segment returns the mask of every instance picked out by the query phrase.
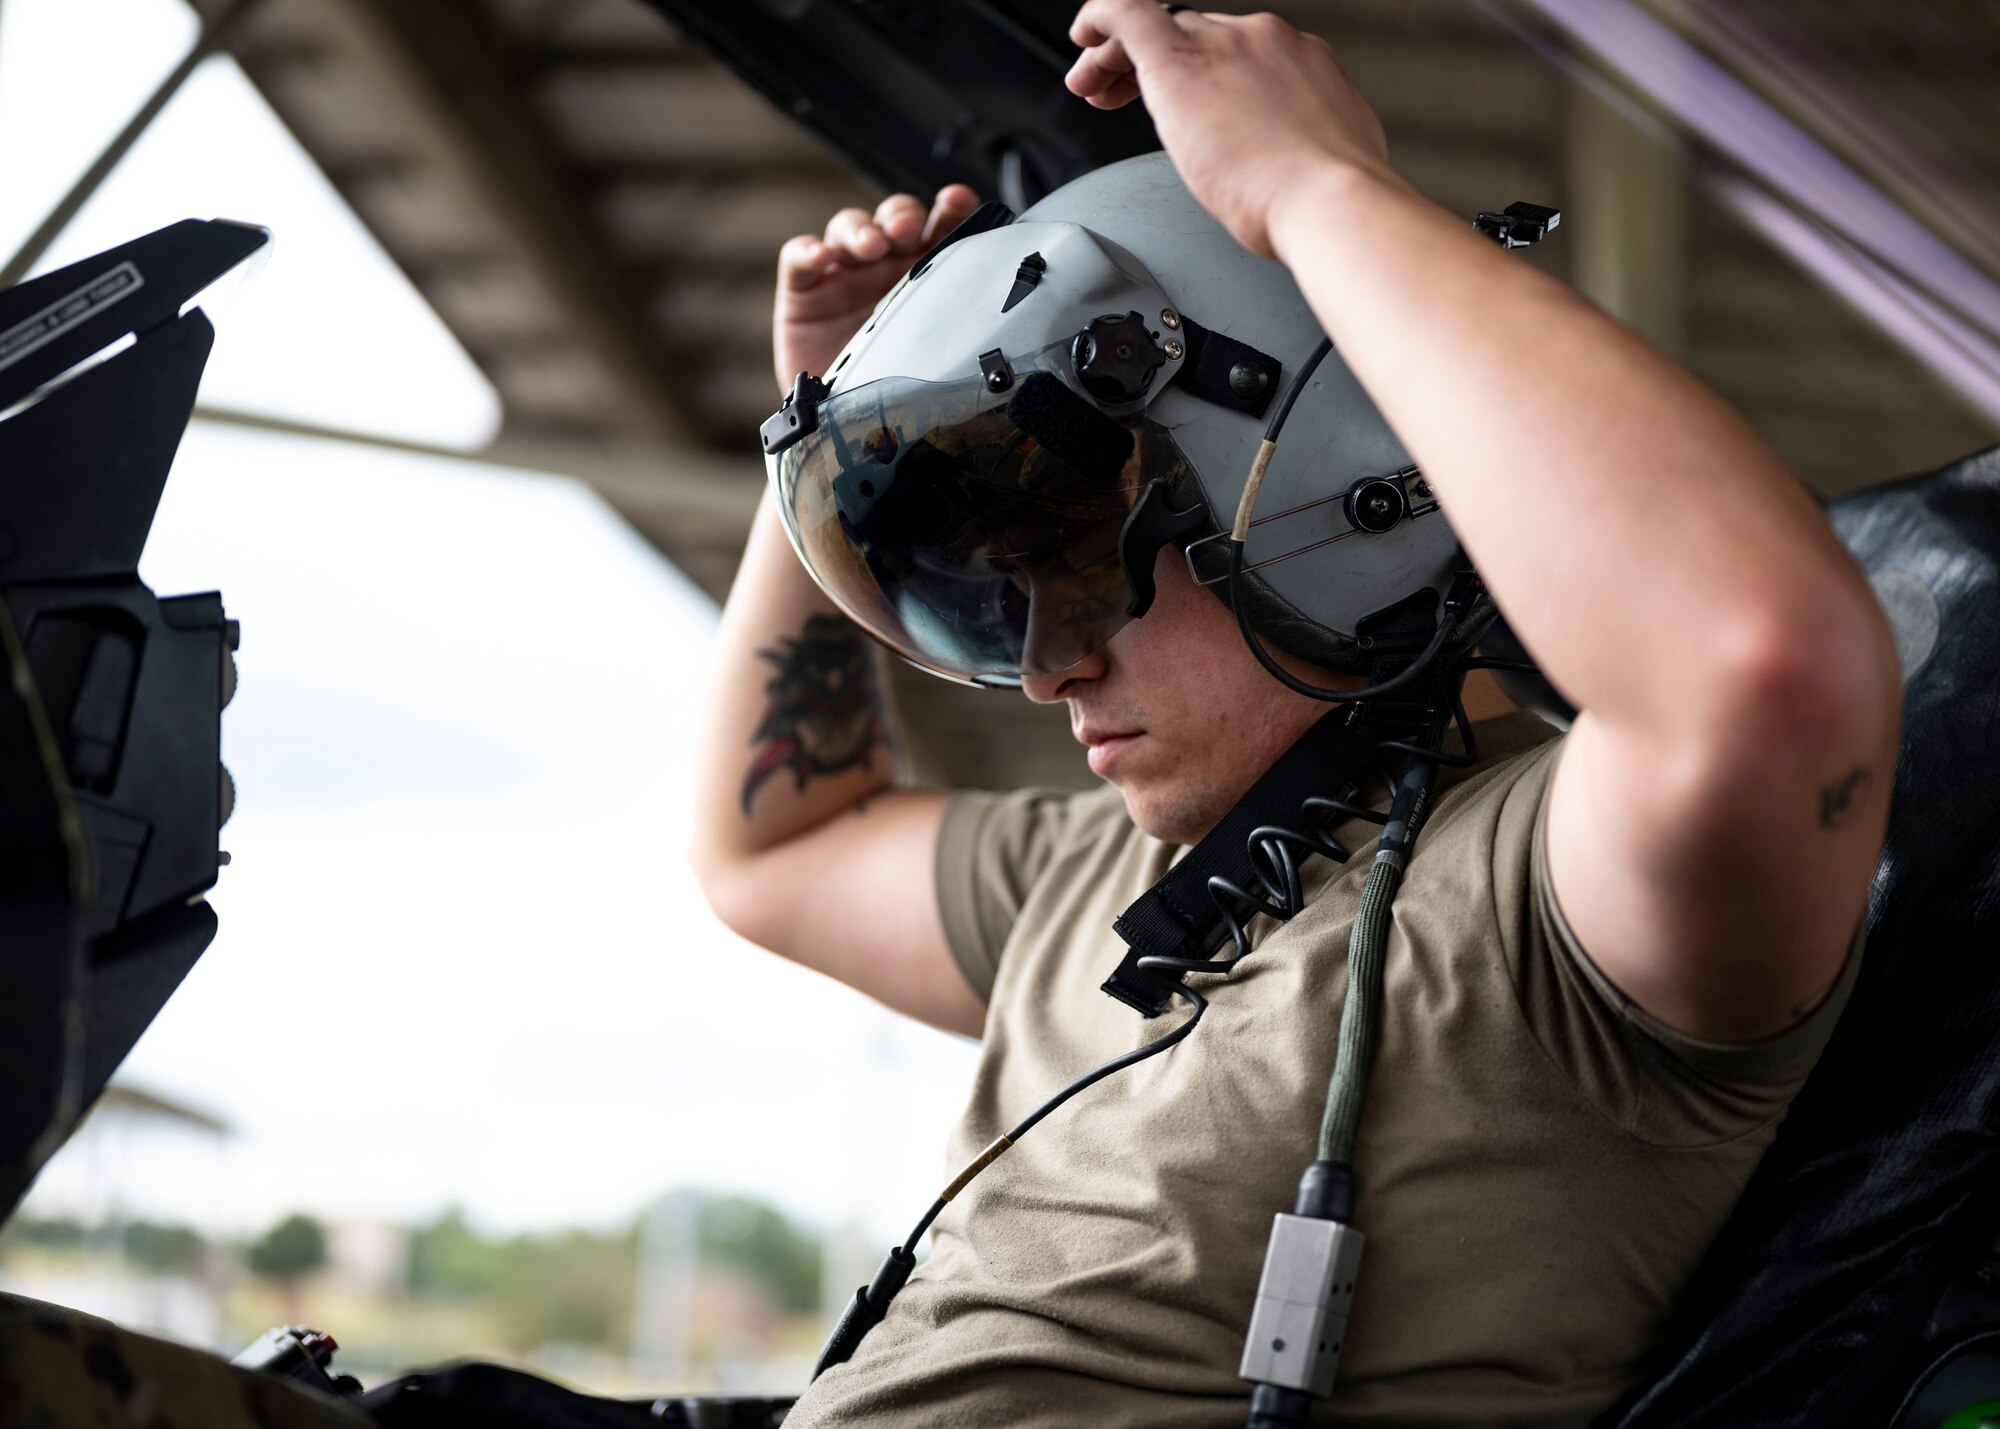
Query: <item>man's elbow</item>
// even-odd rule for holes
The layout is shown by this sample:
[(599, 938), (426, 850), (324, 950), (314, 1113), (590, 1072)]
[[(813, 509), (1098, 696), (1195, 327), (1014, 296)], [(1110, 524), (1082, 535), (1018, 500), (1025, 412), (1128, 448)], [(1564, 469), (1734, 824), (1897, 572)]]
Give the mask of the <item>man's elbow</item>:
[(1893, 745), (1902, 703), (1900, 669), (1893, 638), (1878, 605), (1858, 575), (1853, 581), (1831, 579), (1817, 592), (1788, 592), (1740, 615), (1718, 641), (1717, 657), (1701, 707), (1706, 737), (1727, 747), (1746, 747), (1766, 757), (1779, 750), (1789, 759), (1810, 763), (1859, 757)]
[(704, 898), (715, 918), (736, 935), (764, 947), (771, 947), (768, 922), (769, 896), (759, 898), (759, 880), (753, 859), (727, 856), (704, 846), (697, 838), (687, 861)]

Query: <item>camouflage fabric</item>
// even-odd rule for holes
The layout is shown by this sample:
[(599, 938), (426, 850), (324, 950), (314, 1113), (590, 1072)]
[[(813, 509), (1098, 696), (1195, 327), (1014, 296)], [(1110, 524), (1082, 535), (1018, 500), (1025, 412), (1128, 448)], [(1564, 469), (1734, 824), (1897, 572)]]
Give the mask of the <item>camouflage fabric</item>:
[(130, 1331), (70, 1309), (0, 1294), (0, 1424), (10, 1429), (296, 1429), (374, 1429), (373, 1422), (356, 1409), (283, 1380), (234, 1367), (219, 1357)]

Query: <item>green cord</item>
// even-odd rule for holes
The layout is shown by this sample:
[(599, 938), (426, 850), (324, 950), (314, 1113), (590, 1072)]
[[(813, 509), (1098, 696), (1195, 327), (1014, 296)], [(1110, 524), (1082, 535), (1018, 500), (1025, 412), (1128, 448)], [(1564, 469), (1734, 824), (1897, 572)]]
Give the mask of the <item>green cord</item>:
[(1318, 1141), (1318, 1159), (1351, 1164), (1356, 1136), (1379, 1031), (1379, 1014), (1392, 905), (1403, 871), (1403, 859), (1384, 850), (1371, 868), (1351, 931), (1348, 961), (1348, 989), (1338, 1032), (1336, 1058), (1328, 1090)]

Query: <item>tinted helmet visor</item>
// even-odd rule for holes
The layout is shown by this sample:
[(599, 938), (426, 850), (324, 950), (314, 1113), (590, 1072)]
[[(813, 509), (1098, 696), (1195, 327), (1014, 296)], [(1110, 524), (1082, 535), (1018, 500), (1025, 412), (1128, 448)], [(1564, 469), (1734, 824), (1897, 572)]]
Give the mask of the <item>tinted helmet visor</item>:
[(938, 384), (888, 377), (831, 396), (817, 407), (817, 428), (770, 459), (777, 496), (792, 541), (816, 582), (858, 623), (905, 658), (940, 673), (984, 683), (1017, 683), (1023, 675), (1061, 672), (1097, 651), (1127, 622), (1133, 593), (1120, 557), (1120, 534), (1147, 481), (1174, 476), (1180, 459), (1166, 430), (1143, 418), (1129, 424), (1113, 420), (1046, 370), (1019, 374), (1010, 389), (994, 394), (981, 379)]

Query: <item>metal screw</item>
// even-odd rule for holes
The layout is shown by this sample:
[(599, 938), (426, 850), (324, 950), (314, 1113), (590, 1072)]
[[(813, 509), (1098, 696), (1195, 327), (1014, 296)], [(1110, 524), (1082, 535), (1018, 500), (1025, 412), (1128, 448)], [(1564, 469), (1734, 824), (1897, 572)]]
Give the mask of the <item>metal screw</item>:
[(1229, 386), (1236, 395), (1246, 398), (1253, 398), (1262, 394), (1269, 382), (1268, 372), (1259, 364), (1248, 362), (1240, 362), (1232, 366), (1229, 375)]
[(1184, 349), (1181, 343), (1174, 339), (1169, 339), (1162, 345), (1167, 359), (1176, 361), (1182, 358)]
[(1177, 311), (1171, 308), (1166, 308), (1161, 312), (1160, 319), (1163, 326), (1169, 329), (1176, 329), (1180, 326), (1181, 316)]
[(995, 368), (986, 375), (986, 384), (991, 392), (997, 393), (1007, 390), (1011, 383), (1011, 375), (1004, 370)]

